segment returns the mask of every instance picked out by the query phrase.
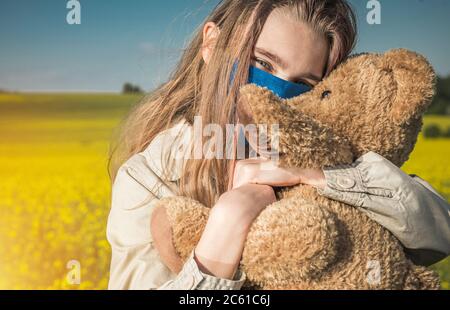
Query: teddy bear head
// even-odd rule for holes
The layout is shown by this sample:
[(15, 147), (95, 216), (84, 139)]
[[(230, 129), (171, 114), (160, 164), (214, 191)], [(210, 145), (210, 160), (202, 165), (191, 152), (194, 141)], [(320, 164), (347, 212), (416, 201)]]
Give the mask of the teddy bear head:
[[(308, 158), (317, 158), (308, 166), (322, 166), (326, 164), (342, 164), (350, 162), (370, 151), (380, 154), (398, 166), (402, 165), (408, 158), (413, 149), (422, 126), (422, 117), (434, 94), (435, 73), (427, 60), (417, 53), (403, 49), (395, 49), (382, 54), (367, 53), (351, 56), (309, 92), (291, 99), (281, 99), (268, 90), (252, 84), (246, 85), (241, 89), (239, 107), (253, 116), (247, 122), (258, 124), (280, 124), (279, 152), (282, 156), (286, 154), (305, 160), (304, 151), (309, 152)], [(337, 158), (335, 163), (318, 159), (327, 151), (329, 156)], [(303, 162), (294, 163), (303, 166)], [(294, 131), (297, 137), (292, 138)]]

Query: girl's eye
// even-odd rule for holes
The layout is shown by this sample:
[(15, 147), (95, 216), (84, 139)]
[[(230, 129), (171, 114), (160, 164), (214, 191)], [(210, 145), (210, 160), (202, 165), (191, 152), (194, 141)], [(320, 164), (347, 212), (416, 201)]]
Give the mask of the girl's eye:
[(258, 58), (255, 58), (254, 61), (265, 69), (269, 71), (272, 71), (272, 66), (270, 64), (263, 60)]
[(314, 88), (314, 84), (313, 86), (312, 84), (307, 82), (308, 81), (300, 80), (295, 83), (299, 84), (303, 84), (306, 85), (312, 89)]

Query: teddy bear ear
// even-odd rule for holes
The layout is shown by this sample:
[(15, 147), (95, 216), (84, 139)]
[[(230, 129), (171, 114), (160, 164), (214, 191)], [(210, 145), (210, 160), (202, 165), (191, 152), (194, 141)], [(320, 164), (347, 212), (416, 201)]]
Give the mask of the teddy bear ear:
[(384, 69), (392, 72), (397, 85), (397, 92), (396, 97), (392, 107), (392, 120), (398, 124), (404, 123), (413, 118), (421, 116), (429, 105), (434, 95), (435, 83), (436, 78), (434, 70), (426, 58), (419, 54), (405, 49), (394, 49), (384, 54), (383, 61)]

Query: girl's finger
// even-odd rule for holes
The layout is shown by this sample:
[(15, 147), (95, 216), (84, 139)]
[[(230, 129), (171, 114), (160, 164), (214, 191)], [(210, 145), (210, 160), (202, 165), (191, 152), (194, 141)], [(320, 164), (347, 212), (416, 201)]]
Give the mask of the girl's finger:
[(299, 184), (301, 179), (294, 173), (288, 169), (279, 168), (274, 170), (260, 170), (255, 177), (251, 179), (251, 184), (257, 184), (273, 186), (291, 186)]

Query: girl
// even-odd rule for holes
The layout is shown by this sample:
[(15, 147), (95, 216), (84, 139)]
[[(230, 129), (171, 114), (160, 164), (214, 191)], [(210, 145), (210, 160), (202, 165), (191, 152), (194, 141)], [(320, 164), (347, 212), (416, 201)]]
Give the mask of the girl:
[[(411, 259), (418, 263), (429, 265), (446, 257), (450, 251), (450, 220), (448, 204), (424, 181), (407, 175), (385, 159), (374, 153), (367, 154), (350, 166), (312, 170), (274, 168), (269, 174), (262, 168), (266, 160), (258, 158), (237, 161), (217, 158), (200, 158), (180, 159), (178, 154), (191, 152), (193, 142), (203, 137), (193, 137), (192, 129), (195, 115), (201, 117), (203, 125), (218, 124), (225, 131), (226, 124), (236, 124), (243, 120), (250, 119), (251, 113), (238, 104), (238, 91), (243, 84), (253, 82), (277, 92), (277, 88), (269, 81), (275, 80), (292, 93), (276, 93), (282, 97), (295, 96), (313, 87), (351, 53), (356, 39), (355, 15), (345, 0), (224, 0), (215, 9), (195, 36), (169, 81), (154, 92), (132, 111), (124, 125), (118, 144), (112, 155), (111, 169), (113, 178), (112, 205), (108, 222), (107, 236), (112, 248), (112, 256), (109, 289), (240, 289), (247, 276), (238, 268), (246, 236), (253, 221), (265, 207), (275, 201), (273, 186), (287, 186), (301, 183), (316, 187), (320, 194), (356, 206), (391, 231), (404, 245)], [(154, 209), (156, 200), (173, 195), (191, 197), (212, 208), (206, 227), (198, 244), (184, 264), (177, 255), (171, 240), (171, 229), (164, 209)], [(381, 196), (374, 188), (382, 184), (392, 192), (414, 192), (400, 201)], [(255, 79), (254, 74), (265, 75), (261, 80)]]

